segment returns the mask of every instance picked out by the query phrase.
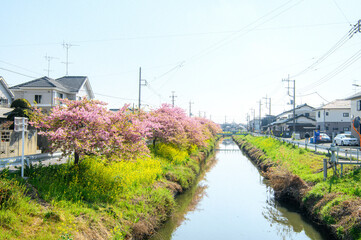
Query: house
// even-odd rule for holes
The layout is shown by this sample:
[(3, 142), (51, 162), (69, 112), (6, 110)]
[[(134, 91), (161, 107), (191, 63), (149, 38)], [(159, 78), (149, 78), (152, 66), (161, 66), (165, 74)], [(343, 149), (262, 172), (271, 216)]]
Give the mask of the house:
[[(279, 136), (290, 137), (294, 131), (300, 134), (300, 137), (303, 137), (306, 132), (310, 132), (316, 128), (316, 122), (314, 108), (306, 104), (295, 107), (295, 118), (293, 115), (293, 109), (284, 112), (276, 116), (276, 121), (270, 123), (267, 127), (267, 131), (272, 132), (275, 136)], [(295, 130), (293, 129), (295, 124)]]
[(324, 132), (330, 136), (335, 136), (339, 133), (351, 130), (351, 100), (335, 100), (318, 108), (314, 110), (316, 114), (316, 128), (322, 132)]
[(78, 100), (83, 97), (87, 97), (89, 99), (93, 99), (94, 95), (89, 81), (86, 76), (65, 76), (57, 79), (53, 79), (48, 77), (43, 77), (11, 87), (10, 89), (13, 93), (16, 99), (23, 98), (28, 100), (32, 105), (36, 105), (41, 108), (48, 111), (53, 107), (59, 104), (59, 101), (55, 98), (74, 100)]
[[(359, 92), (345, 99), (351, 101), (351, 105), (350, 103), (351, 108), (350, 115), (351, 113), (350, 119), (351, 117), (351, 122), (352, 124), (353, 119), (357, 117), (361, 117), (361, 92)], [(359, 134), (357, 134), (355, 130), (351, 126), (351, 132), (355, 137), (359, 138)]]
[(249, 121), (248, 129), (251, 131), (256, 132), (260, 132), (260, 126), (261, 128), (260, 124), (263, 122), (258, 118), (254, 119)]
[(14, 94), (10, 91), (8, 86), (6, 82), (3, 77), (0, 76), (0, 107), (10, 107), (11, 104), (14, 99)]

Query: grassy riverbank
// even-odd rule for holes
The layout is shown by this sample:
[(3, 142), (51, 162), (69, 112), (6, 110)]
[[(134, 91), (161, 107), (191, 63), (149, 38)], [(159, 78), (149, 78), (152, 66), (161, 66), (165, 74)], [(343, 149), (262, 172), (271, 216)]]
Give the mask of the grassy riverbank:
[(189, 188), (199, 172), (199, 165), (214, 148), (216, 140), (207, 140), (207, 146), (200, 149), (194, 147), (187, 150), (181, 150), (169, 144), (160, 143), (156, 145), (156, 149), (151, 149), (151, 156), (133, 161), (123, 161), (92, 156), (85, 157), (78, 165), (70, 164), (47, 166), (37, 166), (26, 169), (25, 175), (29, 177), (27, 182), (20, 178), (18, 173), (10, 173), (6, 170), (0, 173), (0, 239), (140, 239), (152, 233), (170, 214), (175, 204), (174, 198), (175, 194)]
[(360, 168), (348, 168), (342, 178), (337, 175), (331, 173), (326, 181), (323, 181), (323, 171), (322, 173), (323, 159), (328, 157), (327, 156), (310, 152), (304, 149), (298, 148), (290, 144), (280, 142), (272, 138), (249, 136), (243, 136), (235, 137), (236, 142), (260, 165), (271, 182), (275, 189), (275, 193), (278, 197), (296, 200), (310, 215), (314, 220), (328, 226), (335, 236), (340, 239), (361, 239), (361, 173)]

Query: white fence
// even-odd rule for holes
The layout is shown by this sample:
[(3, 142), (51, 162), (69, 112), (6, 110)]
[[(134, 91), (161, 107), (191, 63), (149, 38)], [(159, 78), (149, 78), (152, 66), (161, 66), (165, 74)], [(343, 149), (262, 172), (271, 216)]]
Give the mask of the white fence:
[[(61, 158), (62, 157), (62, 153), (60, 152), (55, 152), (57, 153), (49, 154), (51, 153), (42, 154), (26, 155), (24, 159), (27, 164), (30, 165), (30, 163), (34, 162), (38, 162), (50, 160), (57, 160)], [(17, 157), (3, 158), (0, 158), (0, 169), (3, 168), (14, 166), (21, 166), (21, 156)]]

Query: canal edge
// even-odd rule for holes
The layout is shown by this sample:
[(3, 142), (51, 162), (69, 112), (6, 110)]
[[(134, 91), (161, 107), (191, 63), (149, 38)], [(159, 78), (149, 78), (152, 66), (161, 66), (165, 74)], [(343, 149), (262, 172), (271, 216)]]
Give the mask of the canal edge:
[[(302, 200), (305, 195), (311, 188), (309, 185), (298, 176), (288, 171), (281, 172), (273, 170), (276, 165), (267, 161), (267, 155), (261, 150), (244, 140), (237, 140), (232, 137), (234, 142), (237, 144), (240, 149), (260, 170), (262, 176), (269, 180), (274, 191), (275, 199), (280, 202), (287, 201), (301, 211), (301, 214), (309, 220), (324, 233), (328, 235), (329, 239), (340, 239), (337, 235), (337, 230), (334, 226), (324, 223), (312, 210), (316, 202), (312, 202), (309, 204), (304, 204)], [(278, 182), (275, 185), (274, 182)]]

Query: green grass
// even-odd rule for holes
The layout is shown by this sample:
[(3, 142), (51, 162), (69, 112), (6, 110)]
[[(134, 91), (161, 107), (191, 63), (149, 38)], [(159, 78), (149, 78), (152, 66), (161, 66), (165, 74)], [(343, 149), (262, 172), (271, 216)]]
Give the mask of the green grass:
[(336, 233), (339, 238), (349, 237), (351, 239), (361, 239), (361, 224), (358, 220), (357, 215), (353, 215), (353, 211), (361, 206), (361, 171), (359, 167), (350, 167), (345, 170), (345, 174), (342, 178), (337, 175), (333, 175), (331, 169), (327, 179), (323, 182), (323, 172), (320, 172), (323, 166), (323, 159), (328, 157), (325, 155), (315, 154), (307, 150), (292, 146), (292, 144), (284, 143), (272, 138), (249, 136), (236, 136), (235, 141), (246, 141), (257, 148), (262, 150), (265, 154), (262, 159), (267, 159), (283, 169), (296, 175), (307, 182), (312, 186), (308, 192), (304, 194), (302, 201), (306, 206), (310, 206), (314, 214), (327, 224), (336, 226)]
[(321, 182), (323, 178), (323, 173), (315, 173), (323, 168), (323, 159), (327, 157), (324, 155), (317, 155), (307, 150), (296, 147), (295, 148), (292, 144), (284, 143), (272, 138), (258, 137), (254, 137), (250, 135), (245, 136), (236, 136), (235, 139), (241, 139), (246, 141), (250, 143), (263, 151), (272, 162), (278, 165), (282, 165), (284, 167), (292, 173), (298, 176), (307, 182)]
[(156, 151), (152, 151), (152, 156), (134, 161), (114, 161), (100, 157), (90, 156), (84, 157), (79, 165), (69, 164), (45, 166), (41, 165), (26, 168), (25, 175), (29, 177), (27, 181), (38, 193), (36, 198), (42, 200), (31, 200), (29, 194), (34, 192), (26, 188), (24, 180), (19, 177), (19, 172), (10, 174), (7, 170), (0, 172), (0, 240), (5, 239), (68, 239), (81, 238), (86, 234), (90, 236), (102, 235), (107, 236), (111, 239), (125, 239), (134, 234), (134, 228), (139, 235), (146, 231), (145, 226), (153, 226), (159, 224), (169, 216), (175, 205), (172, 184), (177, 184), (185, 190), (190, 187), (200, 170), (200, 159), (211, 151), (216, 140), (209, 140), (207, 147), (200, 149), (194, 146), (187, 149), (178, 149), (174, 146), (162, 143), (156, 145)]

